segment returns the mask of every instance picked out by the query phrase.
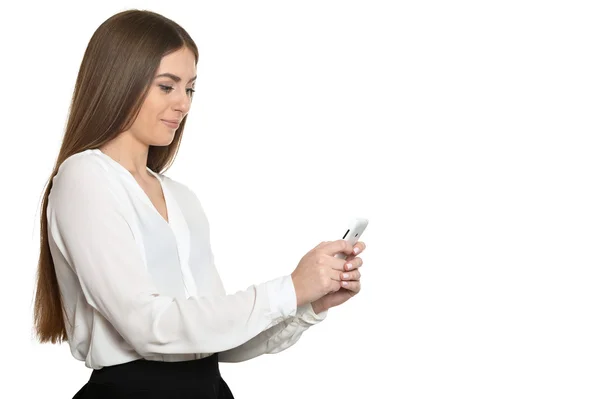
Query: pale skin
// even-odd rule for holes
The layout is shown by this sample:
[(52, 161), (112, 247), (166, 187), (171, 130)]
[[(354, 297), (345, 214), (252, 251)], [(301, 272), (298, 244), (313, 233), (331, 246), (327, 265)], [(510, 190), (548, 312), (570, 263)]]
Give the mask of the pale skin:
[[(167, 146), (173, 141), (176, 129), (165, 124), (162, 120), (172, 120), (181, 121), (190, 111), (196, 76), (195, 58), (192, 52), (185, 47), (162, 58), (158, 71), (138, 116), (130, 128), (99, 148), (104, 153), (112, 158), (127, 169), (146, 193), (162, 217), (168, 222), (169, 218), (160, 182), (146, 169), (149, 146)], [(363, 262), (358, 256), (366, 247), (362, 241), (353, 246), (342, 240), (329, 242), (322, 242), (304, 256), (292, 274), (292, 278), (296, 292), (298, 306), (310, 303), (316, 313), (338, 306), (360, 292), (360, 268)], [(335, 258), (334, 254), (342, 252), (347, 255), (346, 260)], [(169, 74), (172, 76), (159, 76), (163, 74)], [(353, 253), (354, 247), (359, 252)]]
[[(305, 255), (292, 275), (297, 295), (299, 306), (304, 303), (303, 293), (309, 290), (303, 285), (308, 285), (312, 292), (322, 286), (321, 296), (314, 300), (310, 299), (311, 304), (315, 313), (319, 313), (323, 311), (342, 304), (360, 292), (361, 286), (360, 279), (361, 275), (359, 269), (363, 264), (362, 258), (357, 256), (366, 249), (365, 243), (360, 241), (353, 246), (345, 241), (341, 240), (323, 242)], [(306, 262), (313, 273), (313, 278), (298, 278)], [(335, 258), (336, 253), (346, 253), (346, 260)], [(314, 277), (314, 270), (318, 271), (316, 279)]]

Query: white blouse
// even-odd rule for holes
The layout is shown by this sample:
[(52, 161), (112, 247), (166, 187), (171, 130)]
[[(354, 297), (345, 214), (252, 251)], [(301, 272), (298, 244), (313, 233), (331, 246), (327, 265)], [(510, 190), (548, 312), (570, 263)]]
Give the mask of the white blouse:
[(160, 181), (167, 205), (168, 223), (158, 212), (145, 192), (126, 168), (98, 149), (91, 149), (73, 155), (63, 162), (54, 178), (48, 202), (47, 216), (49, 242), (62, 298), (67, 335), (72, 355), (90, 368), (97, 369), (142, 358), (161, 361), (193, 360), (218, 353), (221, 362), (240, 362), (267, 353), (277, 353), (296, 343), (304, 331), (325, 318), (327, 311), (315, 315), (311, 304), (298, 307), (291, 275), (285, 275), (232, 294), (227, 295), (214, 263), (210, 242), (208, 220), (198, 198), (190, 189), (168, 177), (149, 170)]

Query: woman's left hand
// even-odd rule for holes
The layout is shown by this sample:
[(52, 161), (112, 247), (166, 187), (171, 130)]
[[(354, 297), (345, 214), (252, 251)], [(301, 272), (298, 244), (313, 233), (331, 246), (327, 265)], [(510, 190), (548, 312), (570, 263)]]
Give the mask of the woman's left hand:
[[(355, 245), (359, 248), (358, 254), (350, 255), (345, 259), (344, 272), (340, 272), (340, 276), (341, 288), (337, 291), (329, 293), (312, 303), (313, 309), (315, 313), (320, 313), (333, 307), (341, 305), (361, 291), (361, 284), (360, 279), (361, 275), (359, 269), (362, 265), (362, 259), (358, 258), (358, 263), (355, 259), (365, 248), (364, 243), (360, 242)], [(353, 267), (351, 270), (347, 271), (346, 264), (352, 261)]]

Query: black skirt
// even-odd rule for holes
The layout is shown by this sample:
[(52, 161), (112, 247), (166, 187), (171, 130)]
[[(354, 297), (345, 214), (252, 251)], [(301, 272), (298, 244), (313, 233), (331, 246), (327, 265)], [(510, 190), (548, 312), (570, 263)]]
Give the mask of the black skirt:
[(141, 359), (118, 365), (105, 367), (98, 370), (93, 370), (90, 379), (72, 399), (119, 399), (123, 398), (134, 399), (140, 398), (149, 399), (188, 399), (234, 399), (231, 391), (221, 376), (219, 369), (218, 354), (214, 354), (208, 357), (195, 360), (175, 362), (150, 361)]

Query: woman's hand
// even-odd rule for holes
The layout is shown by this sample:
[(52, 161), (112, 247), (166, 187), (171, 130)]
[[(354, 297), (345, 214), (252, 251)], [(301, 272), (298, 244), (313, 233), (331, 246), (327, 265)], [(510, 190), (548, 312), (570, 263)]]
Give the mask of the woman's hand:
[(358, 252), (352, 255), (347, 256), (344, 266), (344, 271), (340, 273), (341, 288), (337, 291), (329, 293), (311, 303), (315, 313), (320, 313), (331, 308), (342, 304), (360, 292), (361, 286), (360, 279), (361, 275), (359, 269), (363, 263), (362, 259), (356, 255), (363, 252), (366, 246), (363, 242), (357, 242), (354, 247), (358, 248)]
[(353, 246), (342, 238), (333, 242), (327, 241), (322, 242), (302, 257), (298, 265), (291, 275), (296, 294), (297, 306), (299, 306), (311, 303), (329, 293), (342, 289), (341, 280), (341, 275), (344, 271), (345, 260), (334, 257), (337, 254), (343, 254), (346, 256), (352, 256), (353, 252)]

